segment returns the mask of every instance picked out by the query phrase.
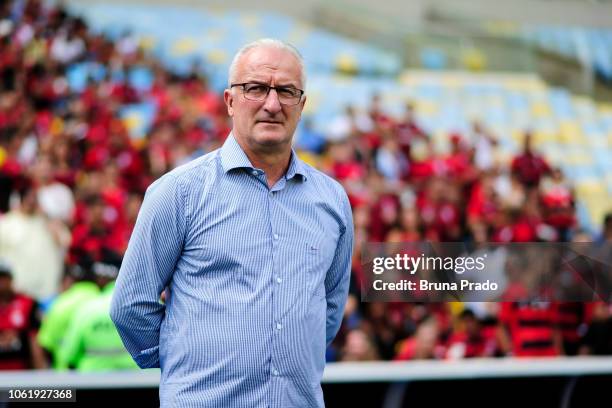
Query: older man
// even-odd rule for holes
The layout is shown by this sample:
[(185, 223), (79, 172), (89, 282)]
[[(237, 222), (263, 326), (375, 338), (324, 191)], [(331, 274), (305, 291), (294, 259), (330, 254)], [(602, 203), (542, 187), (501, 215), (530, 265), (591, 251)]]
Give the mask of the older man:
[[(324, 405), (320, 382), (325, 362), (325, 350), (339, 329), (348, 288), (353, 240), (352, 214), (346, 194), (338, 183), (302, 162), (291, 148), (292, 138), (306, 100), (304, 95), (305, 77), (302, 58), (292, 46), (276, 40), (264, 39), (247, 45), (238, 52), (230, 67), (228, 89), (223, 93), (229, 114), (233, 119), (233, 130), (222, 147), (161, 177), (147, 191), (116, 285), (111, 315), (127, 348), (141, 368), (161, 367), (160, 401), (162, 406), (233, 407), (320, 407)], [(165, 305), (158, 299), (166, 287)]]

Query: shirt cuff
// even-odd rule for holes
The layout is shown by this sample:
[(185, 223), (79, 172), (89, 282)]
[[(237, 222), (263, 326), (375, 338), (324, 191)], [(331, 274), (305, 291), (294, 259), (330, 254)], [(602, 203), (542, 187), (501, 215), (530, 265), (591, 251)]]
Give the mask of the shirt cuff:
[(135, 362), (137, 363), (140, 368), (159, 368), (159, 346), (155, 346), (155, 347), (143, 350), (140, 354), (134, 357)]

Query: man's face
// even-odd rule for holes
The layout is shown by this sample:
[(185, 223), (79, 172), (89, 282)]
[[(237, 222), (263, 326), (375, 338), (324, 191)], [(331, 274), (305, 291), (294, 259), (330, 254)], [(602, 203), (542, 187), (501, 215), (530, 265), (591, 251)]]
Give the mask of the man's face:
[[(264, 101), (254, 101), (244, 98), (242, 87), (234, 87), (223, 92), (229, 115), (233, 118), (233, 133), (242, 146), (252, 151), (260, 151), (283, 150), (290, 147), (292, 137), (302, 112), (306, 99), (304, 95), (296, 106), (289, 106), (280, 104), (276, 90), (271, 90)], [(251, 82), (265, 84), (271, 86), (292, 86), (299, 89), (303, 89), (299, 62), (295, 56), (289, 51), (273, 47), (258, 47), (247, 52), (238, 62), (232, 83), (244, 83)]]

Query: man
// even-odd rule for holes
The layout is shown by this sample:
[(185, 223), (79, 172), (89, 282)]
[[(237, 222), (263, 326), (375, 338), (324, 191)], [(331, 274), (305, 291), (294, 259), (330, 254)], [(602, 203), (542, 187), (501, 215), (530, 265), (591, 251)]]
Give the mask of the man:
[[(141, 368), (161, 367), (160, 401), (162, 406), (233, 407), (324, 407), (320, 383), (325, 361), (325, 351), (339, 328), (348, 291), (353, 235), (351, 209), (345, 192), (338, 183), (302, 162), (291, 148), (292, 138), (306, 100), (304, 96), (305, 77), (302, 59), (294, 48), (280, 41), (266, 39), (247, 45), (238, 52), (229, 69), (229, 86), (223, 96), (234, 125), (222, 148), (178, 168), (159, 179), (148, 189), (118, 277), (110, 313), (127, 348)], [(164, 305), (159, 298), (166, 287)]]

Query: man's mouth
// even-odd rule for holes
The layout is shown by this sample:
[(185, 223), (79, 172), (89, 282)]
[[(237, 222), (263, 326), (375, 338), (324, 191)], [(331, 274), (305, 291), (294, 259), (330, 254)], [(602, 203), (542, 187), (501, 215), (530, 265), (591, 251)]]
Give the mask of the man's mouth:
[(281, 121), (271, 120), (260, 120), (256, 122), (258, 123), (275, 124), (282, 124), (282, 122)]

